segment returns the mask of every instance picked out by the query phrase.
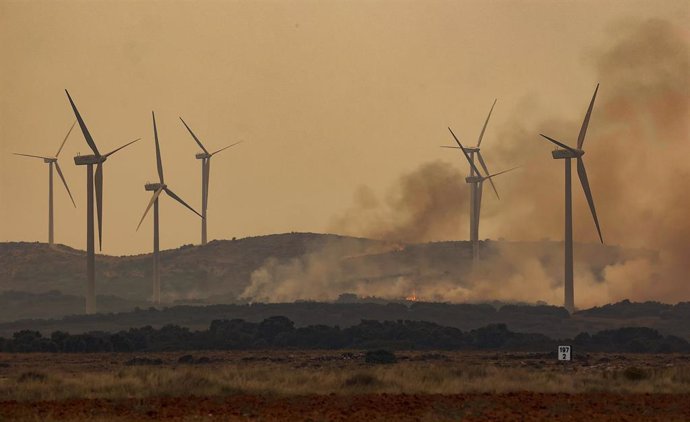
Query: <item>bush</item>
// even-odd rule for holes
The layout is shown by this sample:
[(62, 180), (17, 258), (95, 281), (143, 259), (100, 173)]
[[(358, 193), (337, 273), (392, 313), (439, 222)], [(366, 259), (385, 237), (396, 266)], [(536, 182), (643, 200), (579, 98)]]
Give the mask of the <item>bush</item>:
[(638, 367), (632, 366), (625, 369), (623, 373), (624, 377), (628, 380), (633, 381), (637, 381), (649, 378), (649, 375), (646, 371)]
[(211, 363), (211, 359), (207, 357), (203, 356), (199, 358), (195, 358), (191, 355), (187, 355), (181, 356), (178, 360), (179, 365), (180, 364), (206, 364)]
[(163, 363), (162, 359), (158, 358), (136, 357), (134, 358), (129, 360), (125, 362), (125, 365), (129, 366), (148, 365), (162, 365)]
[(377, 350), (373, 351), (368, 351), (365, 356), (365, 362), (372, 364), (392, 364), (397, 362), (397, 358), (393, 352), (386, 350)]
[(351, 376), (344, 381), (343, 384), (344, 387), (372, 387), (381, 383), (375, 376), (365, 373), (359, 373)]
[(26, 371), (28, 372), (24, 372), (18, 377), (17, 381), (20, 383), (35, 381), (41, 382), (46, 380), (47, 379), (47, 375), (40, 372), (30, 371)]
[(183, 355), (185, 356), (181, 356), (178, 360), (178, 363), (185, 364), (190, 364), (194, 362), (194, 359), (192, 355)]

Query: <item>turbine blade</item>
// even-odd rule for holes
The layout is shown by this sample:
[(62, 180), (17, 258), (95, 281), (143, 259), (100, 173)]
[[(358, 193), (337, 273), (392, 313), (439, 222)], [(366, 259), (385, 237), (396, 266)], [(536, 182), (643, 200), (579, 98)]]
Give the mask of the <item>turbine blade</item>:
[(163, 169), (158, 138), (157, 129), (154, 112), (152, 110), (152, 115), (154, 131), (154, 135), (156, 152), (157, 168), (159, 176), (160, 182), (162, 185), (164, 182)]
[(502, 171), (485, 177), (483, 178), (484, 180), (493, 178), (493, 177), (509, 172), (519, 168), (519, 165), (518, 167), (514, 167), (507, 170)]
[(459, 146), (462, 151), (463, 154), (472, 168), (473, 168), (477, 175), (481, 176), (481, 173), (473, 162), (467, 154), (464, 148), (458, 139), (453, 132), (449, 126), (448, 129)]
[(99, 250), (102, 250), (102, 214), (103, 206), (102, 208), (103, 186), (103, 167), (102, 162), (97, 164), (97, 168), (95, 174), (95, 192), (96, 196), (97, 216), (98, 222), (99, 244)]
[(478, 139), (477, 147), (479, 147), (482, 141), (482, 139), (489, 121), (491, 115), (497, 100), (498, 99), (495, 99), (492, 105), (484, 124)]
[(30, 157), (34, 158), (45, 159), (50, 159), (50, 157), (46, 157), (34, 155), (18, 153), (13, 153), (14, 155)]
[(210, 154), (209, 153), (191, 129), (181, 117), (179, 117), (196, 142), (206, 154)]
[[(477, 154), (480, 163), (482, 167), (485, 172), (485, 174), (490, 175), (490, 173), (486, 164), (484, 161), (480, 151), (478, 151)], [(489, 177), (489, 181), (498, 199), (500, 200), (500, 197), (494, 184), (493, 180)]]
[(586, 133), (590, 119), (593, 107), (599, 86), (599, 84), (597, 84), (592, 98), (587, 111), (578, 137), (577, 146), (578, 149), (582, 149), (582, 145), (583, 145)]
[(168, 187), (164, 188), (165, 192), (171, 197), (176, 200), (183, 205), (202, 218), (204, 217), (200, 214), (185, 202), (178, 196), (172, 191), (168, 188), (166, 188)]
[(76, 205), (69, 188), (61, 170), (61, 169), (57, 161), (55, 163), (56, 169), (66, 189), (75, 208), (76, 208)]
[(55, 156), (56, 159), (59, 155), (63, 147), (71, 132), (76, 124), (77, 121), (75, 120), (67, 133)]
[(138, 138), (134, 140), (112, 151), (106, 154), (105, 153), (105, 157), (108, 157), (118, 151), (136, 142), (142, 138)]
[(163, 188), (159, 188), (154, 192), (142, 217), (138, 225), (137, 224), (136, 232), (139, 229), (143, 221), (150, 209), (157, 199), (162, 191), (163, 191)]
[(239, 141), (235, 143), (220, 149), (216, 151), (209, 155), (211, 155), (212, 156), (222, 151), (238, 144), (243, 142), (244, 141)]
[(591, 191), (588, 180), (584, 163), (581, 157), (578, 157), (577, 162), (577, 169), (578, 175), (580, 180), (592, 214), (596, 227), (601, 242), (603, 245), (603, 239), (600, 228)]
[(71, 105), (84, 136), (87, 143), (92, 150), (96, 156), (100, 156), (100, 154), (93, 139), (86, 126), (79, 112), (68, 91), (65, 90)]
[(563, 148), (575, 153), (576, 152), (578, 152), (576, 150), (554, 139), (542, 134), (540, 134), (540, 135), (553, 143)]

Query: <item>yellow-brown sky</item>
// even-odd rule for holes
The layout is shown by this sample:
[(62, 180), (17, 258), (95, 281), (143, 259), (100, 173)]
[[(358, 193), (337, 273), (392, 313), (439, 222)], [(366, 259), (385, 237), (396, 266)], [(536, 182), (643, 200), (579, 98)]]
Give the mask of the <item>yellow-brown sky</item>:
[[(599, 81), (590, 55), (609, 41), (611, 28), (622, 21), (657, 17), (682, 26), (690, 18), (686, 1), (406, 1), (110, 2), (0, 1), (0, 240), (47, 240), (47, 166), (38, 160), (13, 156), (12, 152), (53, 155), (74, 118), (63, 90), (69, 89), (101, 151), (108, 151), (138, 136), (143, 140), (113, 156), (105, 165), (104, 254), (146, 253), (151, 247), (151, 217), (138, 232), (133, 231), (150, 197), (142, 185), (156, 178), (150, 111), (156, 110), (167, 184), (197, 209), (200, 204), (200, 165), (193, 157), (198, 149), (177, 118), (182, 115), (211, 150), (242, 139), (246, 142), (213, 158), (209, 212), (209, 238), (231, 238), (290, 231), (325, 231), (352, 203), (353, 194), (364, 184), (380, 195), (404, 174), (429, 161), (444, 160), (467, 172), (457, 158), (436, 146), (450, 141), (446, 128), (450, 123), (463, 140), (473, 144), (492, 99), (499, 98), (483, 147), (490, 163), (492, 146), (506, 152), (515, 136), (498, 139), (498, 129), (514, 122), (522, 104), (541, 104), (540, 114), (524, 113), (525, 124), (552, 119), (580, 120), (596, 81), (605, 89), (608, 81)], [(73, 209), (62, 186), (55, 180), (56, 242), (83, 249), (85, 234), (85, 170), (74, 166), (72, 156), (89, 151), (80, 132), (75, 130), (62, 152), (60, 161), (78, 206)], [(161, 204), (161, 247), (168, 248), (199, 241), (199, 218), (165, 197)], [(576, 185), (574, 192), (576, 216), (586, 218), (586, 204)], [(559, 228), (547, 225), (532, 238), (562, 238)], [(501, 237), (502, 223), (483, 226), (481, 237)], [(507, 183), (502, 194), (508, 198), (519, 189), (528, 202), (530, 190)], [(486, 213), (495, 215), (500, 205), (485, 192)], [(562, 213), (562, 191), (556, 191), (553, 212)], [(525, 135), (524, 143), (540, 143), (536, 133)], [(467, 238), (466, 225), (448, 237)], [(606, 207), (594, 184), (592, 188), (599, 207)], [(551, 177), (562, 177), (561, 166), (553, 166)], [(545, 144), (540, 159), (549, 160), (549, 147)], [(594, 230), (590, 236), (575, 240), (595, 241)]]

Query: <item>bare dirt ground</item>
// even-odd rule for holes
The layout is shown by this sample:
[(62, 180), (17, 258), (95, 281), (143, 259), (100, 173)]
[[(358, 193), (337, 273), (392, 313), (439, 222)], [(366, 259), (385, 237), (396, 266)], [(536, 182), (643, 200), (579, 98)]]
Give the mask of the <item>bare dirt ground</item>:
[[(578, 421), (690, 421), (690, 355), (633, 355), (599, 354), (585, 355), (568, 364), (560, 364), (549, 354), (510, 353), (396, 352), (399, 362), (391, 365), (365, 364), (362, 351), (281, 351), (213, 352), (200, 351), (138, 354), (0, 354), (0, 420), (51, 421), (227, 420), (233, 421), (495, 421), (549, 420)], [(193, 356), (189, 359), (178, 360), (187, 353)]]
[(74, 399), (62, 401), (32, 402), (3, 402), (0, 407), (3, 420), (50, 421), (54, 420), (97, 421), (107, 420), (118, 421), (161, 420), (181, 421), (202, 420), (251, 421), (508, 421), (539, 421), (685, 421), (690, 420), (690, 395), (671, 395), (591, 393), (580, 394), (515, 392), (498, 394), (484, 393), (445, 395), (370, 394), (364, 395), (319, 395), (284, 397), (266, 397), (254, 395), (239, 395), (224, 397), (196, 397), (107, 400), (103, 399)]

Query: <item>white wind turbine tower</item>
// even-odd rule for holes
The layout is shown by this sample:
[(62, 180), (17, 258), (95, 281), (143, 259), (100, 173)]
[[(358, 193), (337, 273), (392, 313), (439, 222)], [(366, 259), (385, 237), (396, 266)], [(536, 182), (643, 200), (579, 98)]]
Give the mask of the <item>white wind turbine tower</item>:
[(153, 239), (153, 302), (158, 305), (160, 304), (160, 292), (161, 288), (160, 277), (159, 236), (159, 209), (158, 202), (160, 194), (164, 192), (169, 196), (177, 201), (198, 215), (203, 218), (200, 214), (191, 207), (178, 196), (165, 184), (156, 123), (154, 111), (152, 111), (153, 124), (157, 166), (159, 178), (159, 183), (145, 183), (145, 190), (154, 192), (142, 217), (137, 227), (138, 230), (151, 207), (154, 206)]
[[(466, 182), (470, 185), (470, 240), (472, 245), (473, 257), (473, 261), (477, 262), (479, 255), (479, 221), (481, 205), (482, 187), (483, 179), (475, 164), (475, 154), (486, 175), (490, 173), (481, 153), (481, 143), (493, 110), (498, 99), (495, 99), (491, 107), (481, 131), (479, 135), (477, 145), (473, 147), (447, 146), (442, 146), (443, 148), (462, 149), (463, 153), (469, 157), (470, 163), (470, 175), (466, 178)], [(500, 199), (493, 180), (488, 178), (498, 199)], [(454, 138), (459, 145), (458, 139), (450, 128), (448, 128)]]
[[(96, 313), (95, 284), (95, 265), (94, 222), (94, 189), (95, 193), (98, 222), (99, 244), (99, 249), (102, 249), (102, 223), (103, 171), (104, 163), (109, 156), (135, 142), (139, 140), (138, 138), (104, 155), (100, 153), (87, 127), (69, 93), (65, 90), (84, 137), (93, 154), (87, 155), (78, 155), (74, 157), (75, 165), (86, 165), (87, 184), (87, 238), (86, 242), (87, 254), (87, 269), (85, 303), (87, 314)], [(96, 164), (95, 179), (93, 168)]]
[[(473, 263), (477, 263), (479, 256), (479, 248), (478, 239), (481, 204), (483, 185), (484, 181), (488, 180), (492, 185), (498, 198), (498, 194), (492, 180), (493, 177), (509, 172), (518, 168), (517, 166), (500, 172), (484, 176), (476, 166), (467, 148), (463, 147), (461, 143), (450, 128), (448, 128), (470, 166), (470, 176), (466, 177), (466, 182), (472, 186), (471, 192), (470, 211), (471, 222), (470, 220), (471, 231), (474, 235), (471, 239), (473, 255)], [(480, 162), (483, 163), (483, 159), (480, 158)]]
[(573, 148), (545, 135), (541, 134), (540, 135), (563, 149), (557, 149), (552, 152), (553, 159), (561, 159), (565, 160), (565, 238), (564, 242), (565, 250), (564, 287), (564, 306), (571, 314), (574, 310), (573, 259), (572, 216), (571, 170), (571, 161), (573, 158), (577, 159), (577, 172), (593, 218), (601, 242), (603, 245), (603, 239), (595, 209), (595, 207), (584, 164), (582, 157), (585, 153), (582, 148), (590, 119), (599, 85), (598, 83), (583, 121), (577, 141), (577, 148)]
[(195, 155), (195, 158), (201, 160), (202, 167), (202, 209), (201, 244), (204, 245), (207, 243), (207, 211), (209, 187), (210, 171), (211, 158), (215, 155), (222, 151), (243, 142), (240, 141), (222, 148), (212, 153), (207, 150), (183, 119), (180, 116), (180, 119), (198, 145), (204, 151)]
[(54, 157), (49, 157), (18, 153), (14, 153), (14, 155), (36, 158), (42, 159), (42, 160), (49, 165), (49, 189), (48, 209), (49, 207), (48, 216), (48, 242), (50, 246), (54, 246), (54, 222), (53, 199), (53, 166), (55, 167), (75, 208), (76, 208), (76, 205), (58, 162), (58, 157), (76, 122), (76, 120), (72, 125), (67, 133)]

